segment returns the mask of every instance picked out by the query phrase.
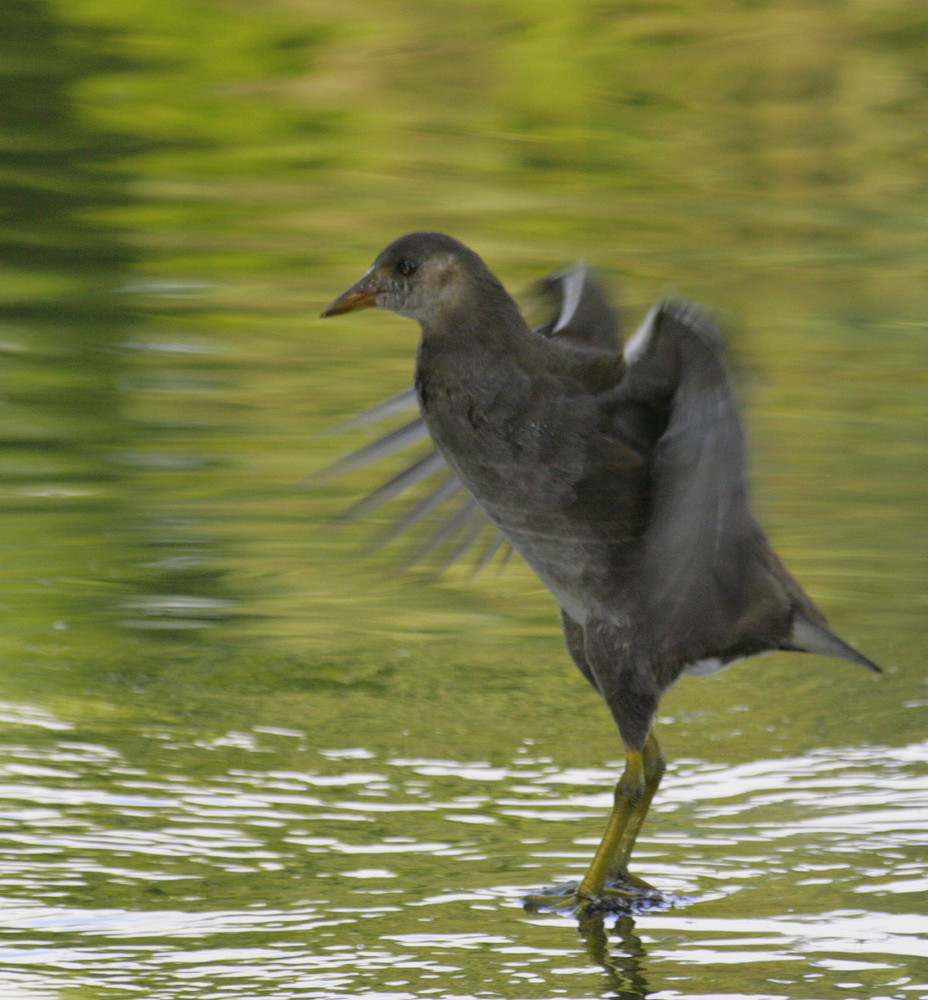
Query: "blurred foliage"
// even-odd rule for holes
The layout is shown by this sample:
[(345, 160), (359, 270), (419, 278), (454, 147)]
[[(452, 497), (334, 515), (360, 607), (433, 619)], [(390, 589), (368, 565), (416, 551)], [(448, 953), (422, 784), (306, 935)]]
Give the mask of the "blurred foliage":
[[(436, 581), (396, 570), (396, 554), (357, 558), (378, 522), (336, 530), (331, 519), (385, 474), (380, 469), (308, 490), (304, 478), (374, 432), (326, 436), (323, 429), (409, 384), (417, 331), (405, 320), (372, 312), (316, 323), (317, 312), (404, 229), (443, 228), (474, 246), (513, 291), (578, 257), (605, 270), (632, 322), (670, 288), (724, 310), (749, 407), (759, 508), (779, 550), (840, 631), (890, 670), (877, 681), (824, 658), (772, 657), (703, 681), (686, 680), (664, 700), (671, 771), (643, 845), (661, 878), (705, 893), (652, 952), (629, 936), (629, 977), (609, 980), (621, 996), (671, 993), (881, 996), (919, 989), (901, 964), (925, 944), (915, 901), (923, 890), (924, 728), (926, 277), (928, 270), (928, 8), (922, 0), (340, 0), (3, 0), (0, 24), (0, 633), (4, 784), (0, 892), (6, 902), (4, 993), (79, 996), (317, 995), (319, 975), (335, 974), (339, 994), (398, 996), (397, 989), (507, 996), (591, 991), (589, 957), (569, 951), (560, 921), (513, 920), (514, 887), (579, 867), (597, 828), (591, 813), (621, 753), (611, 721), (562, 650), (554, 601), (518, 562), (473, 581), (462, 567)], [(854, 921), (874, 901), (876, 924)]]
[(334, 654), (358, 643), (452, 641), (470, 629), (495, 633), (502, 596), (510, 635), (556, 635), (548, 597), (518, 568), (463, 591), (460, 575), (428, 589), (359, 564), (351, 556), (364, 529), (337, 535), (321, 527), (365, 480), (308, 494), (293, 487), (347, 444), (312, 433), (409, 381), (414, 333), (402, 320), (370, 314), (325, 327), (311, 318), (399, 230), (446, 228), (475, 246), (516, 292), (541, 273), (581, 256), (612, 271), (634, 313), (671, 287), (725, 309), (743, 326), (736, 345), (756, 374), (750, 392), (763, 508), (785, 554), (828, 606), (873, 627), (893, 604), (905, 621), (921, 603), (919, 549), (905, 543), (925, 527), (919, 499), (925, 458), (917, 427), (923, 409), (926, 146), (928, 14), (915, 2), (662, 3), (352, 0), (336, 5), (309, 0), (165, 0), (122, 5), (106, 0), (14, 0), (0, 11), (0, 108), (4, 213), (0, 220), (4, 445), (0, 458), (11, 570), (7, 584), (11, 647), (40, 634), (53, 655), (85, 640), (89, 650), (153, 640), (214, 644), (219, 636)]
[[(802, 270), (823, 256), (864, 256), (877, 272), (887, 252), (918, 254), (911, 266), (923, 268), (926, 90), (924, 50), (916, 43), (928, 30), (924, 5), (915, 2), (698, 4), (447, 2), (267, 3), (258, 19), (249, 4), (187, 1), (125, 5), (78, 0), (60, 7), (68, 19), (106, 31), (112, 67), (86, 77), (73, 91), (82, 113), (104, 129), (130, 134), (150, 146), (131, 166), (158, 201), (164, 226), (215, 222), (232, 202), (239, 216), (251, 207), (266, 218), (274, 201), (287, 210), (291, 224), (331, 245), (331, 229), (361, 210), (373, 230), (402, 215), (430, 218), (494, 241), (502, 252), (555, 254), (566, 241), (615, 256), (644, 252), (656, 270), (668, 252), (694, 269), (716, 264), (725, 244), (775, 243), (752, 267), (766, 281), (784, 266)], [(140, 228), (151, 232), (153, 205), (145, 200)], [(261, 267), (258, 253), (242, 264)], [(913, 210), (900, 218), (902, 201)]]

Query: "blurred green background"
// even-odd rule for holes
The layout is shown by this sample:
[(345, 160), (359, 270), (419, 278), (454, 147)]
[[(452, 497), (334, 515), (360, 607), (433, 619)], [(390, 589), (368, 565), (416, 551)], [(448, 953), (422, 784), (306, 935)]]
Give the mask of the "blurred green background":
[[(0, 821), (7, 951), (0, 952), (9, 997), (198, 996), (534, 996), (915, 997), (925, 984), (925, 770), (926, 282), (928, 275), (928, 9), (915, 0), (645, 4), (583, 0), (344, 0), (138, 0), (7, 1), (0, 10), (0, 539), (7, 569), (0, 579), (7, 814)], [(609, 721), (562, 652), (553, 601), (516, 561), (501, 573), (397, 573), (398, 552), (358, 558), (373, 525), (333, 529), (330, 518), (380, 478), (376, 470), (310, 490), (304, 479), (371, 435), (325, 436), (325, 428), (410, 383), (417, 329), (384, 312), (318, 322), (318, 313), (397, 234), (422, 227), (448, 231), (477, 250), (515, 294), (545, 273), (582, 257), (613, 285), (630, 324), (668, 290), (700, 300), (726, 317), (748, 409), (756, 503), (776, 546), (839, 631), (889, 670), (879, 683), (827, 660), (779, 656), (681, 687), (666, 700), (667, 793), (639, 868), (695, 901), (680, 921), (656, 916), (590, 961), (567, 923), (527, 921), (513, 904), (520, 892), (582, 868), (596, 838), (620, 752)], [(722, 959), (700, 936), (746, 914), (767, 919), (749, 960)], [(341, 870), (347, 844), (409, 844), (409, 867)], [(852, 942), (892, 939), (899, 917), (907, 935), (840, 986)], [(820, 964), (806, 965), (808, 942), (789, 919), (832, 930)], [(420, 939), (422, 899), (433, 900), (445, 938)], [(470, 818), (464, 847), (448, 831), (448, 809)], [(189, 935), (204, 938), (223, 958), (190, 957)], [(195, 831), (208, 828), (226, 846), (198, 849)], [(547, 805), (524, 808), (527, 786)]]

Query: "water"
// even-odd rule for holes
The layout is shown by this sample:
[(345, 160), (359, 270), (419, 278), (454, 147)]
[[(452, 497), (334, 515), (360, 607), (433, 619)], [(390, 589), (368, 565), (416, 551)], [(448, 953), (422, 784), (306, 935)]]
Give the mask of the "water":
[[(3, 166), (0, 486), (4, 673), (0, 684), (0, 992), (13, 1000), (109, 998), (651, 998), (655, 1000), (908, 1000), (928, 996), (926, 689), (922, 666), (925, 611), (925, 362), (924, 15), (917, 4), (756, 4), (742, 10), (565, 3), (446, 4), (269, 2), (259, 8), (165, 0), (157, 6), (19, 1), (0, 10), (0, 107)], [(749, 415), (757, 506), (779, 550), (842, 634), (887, 668), (881, 679), (827, 659), (775, 656), (681, 684), (664, 699), (660, 735), (671, 765), (638, 846), (635, 870), (677, 900), (674, 908), (589, 926), (520, 908), (523, 894), (582, 873), (600, 833), (622, 756), (611, 723), (562, 650), (552, 600), (520, 565), (480, 576), (395, 572), (399, 551), (358, 559), (376, 524), (333, 530), (328, 519), (378, 479), (375, 471), (313, 489), (299, 484), (369, 433), (326, 437), (323, 429), (409, 383), (416, 330), (382, 312), (317, 322), (318, 313), (398, 233), (425, 226), (448, 230), (478, 249), (513, 290), (579, 256), (597, 265), (621, 292), (630, 323), (670, 287), (727, 311)]]

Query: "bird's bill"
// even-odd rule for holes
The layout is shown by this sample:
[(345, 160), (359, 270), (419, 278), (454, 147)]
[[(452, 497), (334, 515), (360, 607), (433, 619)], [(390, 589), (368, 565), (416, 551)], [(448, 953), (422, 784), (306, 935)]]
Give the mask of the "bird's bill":
[(379, 287), (372, 269), (365, 274), (361, 279), (336, 298), (321, 314), (323, 318), (374, 306)]

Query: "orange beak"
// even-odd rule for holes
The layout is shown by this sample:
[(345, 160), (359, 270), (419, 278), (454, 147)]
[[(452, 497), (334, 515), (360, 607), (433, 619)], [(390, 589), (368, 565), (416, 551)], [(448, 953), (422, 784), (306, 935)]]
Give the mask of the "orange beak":
[(374, 306), (376, 296), (379, 290), (379, 286), (373, 268), (358, 281), (340, 295), (322, 312), (321, 317), (327, 317)]

